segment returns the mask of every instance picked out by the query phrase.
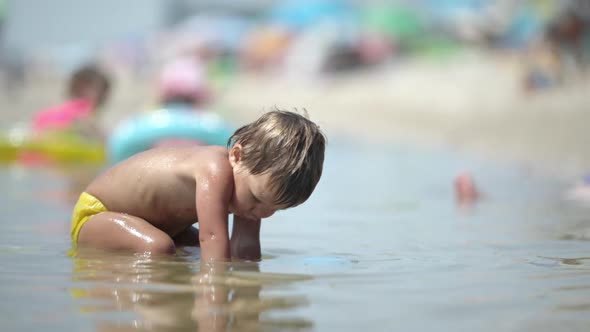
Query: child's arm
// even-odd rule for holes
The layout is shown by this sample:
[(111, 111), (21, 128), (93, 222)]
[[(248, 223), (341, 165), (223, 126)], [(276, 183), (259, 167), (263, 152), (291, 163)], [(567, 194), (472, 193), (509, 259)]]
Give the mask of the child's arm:
[(259, 235), (260, 233), (261, 220), (250, 220), (238, 216), (234, 216), (233, 226), (231, 240), (231, 250), (232, 256), (240, 259), (253, 260), (260, 260), (261, 256), (260, 239)]
[(222, 260), (226, 261), (230, 260), (230, 244), (228, 232), (228, 203), (232, 193), (232, 178), (228, 174), (224, 174), (226, 170), (220, 169), (217, 167), (212, 167), (206, 176), (197, 177), (196, 194), (196, 206), (199, 223), (199, 239), (201, 250), (201, 260), (205, 262), (212, 260)]

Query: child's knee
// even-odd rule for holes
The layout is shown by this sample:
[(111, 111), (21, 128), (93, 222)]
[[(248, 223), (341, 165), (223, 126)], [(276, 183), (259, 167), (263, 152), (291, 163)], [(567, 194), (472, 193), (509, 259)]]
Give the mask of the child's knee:
[(147, 252), (158, 255), (162, 255), (175, 254), (176, 248), (174, 242), (170, 237), (166, 235), (161, 235), (163, 236), (158, 236), (151, 239), (153, 241), (147, 241), (146, 246), (144, 249)]

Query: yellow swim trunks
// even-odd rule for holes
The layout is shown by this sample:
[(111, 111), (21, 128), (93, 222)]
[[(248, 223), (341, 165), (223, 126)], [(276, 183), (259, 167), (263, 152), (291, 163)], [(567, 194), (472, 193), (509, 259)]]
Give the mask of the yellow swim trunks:
[(71, 237), (74, 244), (77, 244), (80, 231), (82, 227), (88, 220), (92, 216), (102, 212), (108, 211), (106, 207), (95, 197), (85, 192), (83, 192), (80, 196), (78, 201), (74, 208), (72, 217), (71, 232)]

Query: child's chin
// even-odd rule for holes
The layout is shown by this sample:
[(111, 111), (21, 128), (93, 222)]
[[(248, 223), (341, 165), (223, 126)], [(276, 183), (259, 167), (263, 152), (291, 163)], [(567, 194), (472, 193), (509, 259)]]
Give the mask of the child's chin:
[(255, 220), (260, 219), (256, 217), (256, 216), (248, 214), (238, 214), (239, 217), (249, 220)]

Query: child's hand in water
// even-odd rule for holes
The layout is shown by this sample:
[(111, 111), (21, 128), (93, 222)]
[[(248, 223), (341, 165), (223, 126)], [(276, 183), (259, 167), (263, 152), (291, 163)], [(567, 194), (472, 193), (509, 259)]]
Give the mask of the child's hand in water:
[(261, 220), (252, 220), (237, 216), (234, 216), (234, 219), (230, 246), (232, 257), (242, 260), (258, 261), (261, 257), (261, 251), (259, 235), (260, 231)]

